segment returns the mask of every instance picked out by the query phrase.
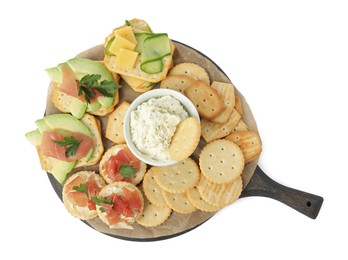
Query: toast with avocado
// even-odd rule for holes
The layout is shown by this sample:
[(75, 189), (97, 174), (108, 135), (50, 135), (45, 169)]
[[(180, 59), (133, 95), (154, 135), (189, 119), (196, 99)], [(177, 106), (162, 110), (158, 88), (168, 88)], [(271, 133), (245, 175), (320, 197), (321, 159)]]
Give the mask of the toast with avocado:
[(105, 48), (104, 65), (111, 71), (119, 74), (124, 81), (137, 92), (145, 92), (152, 89), (155, 84), (165, 78), (173, 63), (173, 55), (175, 46), (166, 33), (154, 33), (145, 21), (137, 19), (128, 21), (123, 25), (113, 30), (111, 34), (106, 37), (104, 46)]
[(99, 162), (103, 154), (104, 150), (101, 134), (101, 128), (100, 121), (93, 116), (86, 113), (80, 120), (69, 114), (56, 114), (48, 115), (36, 121), (37, 129), (26, 133), (26, 137), (31, 144), (35, 145), (39, 156), (41, 166), (43, 170), (52, 174), (61, 183), (63, 183), (67, 175), (75, 168), (86, 166), (94, 165)]
[(119, 101), (118, 89), (122, 86), (119, 85), (119, 77), (116, 73), (112, 73), (100, 62), (83, 58), (73, 58), (64, 63), (59, 64), (58, 66), (47, 69), (45, 69), (52, 82), (52, 92), (51, 99), (53, 103), (61, 112), (70, 113), (77, 118), (82, 118), (86, 112), (94, 115), (103, 116), (111, 112)]

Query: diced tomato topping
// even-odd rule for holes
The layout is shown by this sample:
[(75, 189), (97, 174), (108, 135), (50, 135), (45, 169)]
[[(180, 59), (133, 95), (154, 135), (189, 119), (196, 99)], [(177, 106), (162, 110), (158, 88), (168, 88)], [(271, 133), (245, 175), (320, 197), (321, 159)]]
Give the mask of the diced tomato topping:
[(132, 154), (128, 147), (123, 148), (125, 149), (120, 150), (117, 154), (113, 155), (111, 155), (103, 166), (103, 168), (105, 171), (107, 176), (113, 181), (127, 181), (131, 182), (134, 178), (134, 175), (129, 178), (123, 177), (119, 171), (120, 166), (124, 164), (134, 167), (138, 172), (140, 168), (140, 160)]
[[(48, 131), (44, 131), (42, 134), (41, 142), (40, 146), (40, 150), (43, 155), (64, 161), (75, 161), (85, 157), (90, 150), (94, 146), (94, 142), (91, 137), (81, 133), (70, 132), (66, 131), (64, 132)], [(77, 150), (75, 155), (69, 156), (66, 155), (66, 151), (69, 146), (61, 146), (53, 141), (64, 141), (64, 137), (70, 137), (70, 136), (74, 137), (79, 143)]]

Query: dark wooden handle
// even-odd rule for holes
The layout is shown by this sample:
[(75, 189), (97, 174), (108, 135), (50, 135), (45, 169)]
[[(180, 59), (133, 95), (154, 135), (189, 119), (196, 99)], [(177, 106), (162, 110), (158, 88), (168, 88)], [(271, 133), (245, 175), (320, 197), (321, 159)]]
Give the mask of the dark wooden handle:
[(269, 177), (263, 172), (258, 165), (253, 176), (246, 188), (242, 191), (241, 197), (256, 196), (261, 196), (271, 198), (279, 201), (289, 206), (307, 216), (313, 219), (317, 217), (324, 199), (322, 197), (305, 192), (287, 187), (276, 182)]

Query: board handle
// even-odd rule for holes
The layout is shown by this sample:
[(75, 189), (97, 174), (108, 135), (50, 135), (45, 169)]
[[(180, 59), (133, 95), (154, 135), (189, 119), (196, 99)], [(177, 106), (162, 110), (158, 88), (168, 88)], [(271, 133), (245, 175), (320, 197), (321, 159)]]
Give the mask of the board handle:
[(258, 165), (257, 166), (255, 172), (249, 183), (243, 191), (240, 197), (261, 196), (271, 198), (281, 202), (289, 206), (307, 216), (313, 219), (315, 219), (319, 213), (321, 207), (323, 202), (323, 198), (319, 196), (298, 190), (287, 187), (276, 182), (266, 175)]

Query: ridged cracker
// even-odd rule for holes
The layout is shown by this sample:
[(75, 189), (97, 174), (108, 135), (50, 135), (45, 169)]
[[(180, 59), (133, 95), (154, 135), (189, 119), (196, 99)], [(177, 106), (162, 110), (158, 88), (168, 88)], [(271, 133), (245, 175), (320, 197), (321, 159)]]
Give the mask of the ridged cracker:
[(161, 207), (156, 205), (152, 203), (145, 197), (144, 200), (144, 208), (141, 214), (137, 215), (136, 222), (141, 225), (147, 227), (155, 227), (160, 225), (164, 223), (169, 217), (171, 215), (172, 209), (168, 207)]
[(168, 76), (163, 80), (161, 81), (160, 88), (171, 89), (180, 92), (180, 93), (184, 93), (184, 90), (191, 86), (195, 81), (194, 79), (188, 76), (182, 75), (171, 75), (173, 76)]
[(150, 202), (160, 207), (167, 207), (166, 201), (165, 200), (163, 196), (163, 190), (157, 183), (154, 176), (156, 173), (158, 168), (156, 167), (151, 167), (145, 174), (142, 185), (143, 185), (143, 190), (145, 195)]
[(222, 138), (230, 134), (239, 121), (241, 117), (238, 112), (234, 109), (229, 118), (225, 123), (216, 123), (203, 118), (201, 121), (201, 128), (202, 136), (206, 142), (210, 142), (214, 140)]
[(188, 198), (186, 193), (172, 193), (164, 191), (164, 197), (165, 199), (167, 204), (176, 212), (186, 214), (191, 213), (197, 210), (197, 208), (192, 204)]
[(215, 212), (222, 208), (222, 207), (213, 205), (204, 200), (199, 192), (197, 187), (196, 186), (193, 188), (188, 190), (187, 193), (188, 198), (193, 205), (198, 209), (205, 212)]
[(231, 114), (234, 109), (235, 105), (235, 98), (234, 85), (231, 83), (226, 83), (215, 81), (211, 84), (212, 89), (213, 88), (219, 93), (220, 97), (224, 104), (224, 109), (218, 116), (214, 117), (211, 121), (218, 123), (224, 123), (229, 119)]
[(185, 160), (181, 161), (169, 166), (159, 167), (157, 172), (154, 176), (156, 181), (161, 188), (165, 191), (173, 193), (181, 193), (195, 186), (199, 179), (199, 172), (200, 174), (199, 168), (197, 164), (194, 160), (190, 158), (186, 158)]
[(170, 158), (176, 161), (180, 161), (185, 159), (189, 157), (193, 153), (197, 146), (200, 140), (201, 132), (201, 127), (199, 121), (193, 117), (189, 117), (179, 123), (172, 138), (171, 143), (168, 149), (168, 151)]
[(220, 139), (209, 143), (205, 146), (201, 152), (199, 159), (199, 165), (202, 173), (209, 181), (220, 184), (231, 182), (242, 174), (244, 167), (244, 156), (242, 150), (236, 144), (231, 141), (224, 139)]
[(249, 131), (242, 131), (238, 132), (234, 132), (227, 136), (226, 137), (225, 139), (230, 140), (237, 144), (241, 149), (244, 155), (245, 160), (245, 164), (257, 158), (261, 152), (262, 148), (262, 145), (261, 140), (258, 133), (257, 132)]
[(233, 181), (225, 184), (218, 184), (211, 182), (206, 178), (202, 175), (198, 184), (197, 187), (198, 190), (203, 199), (209, 203), (218, 207), (223, 207), (228, 205), (232, 203), (238, 199), (241, 193), (242, 189), (242, 180), (241, 175)]
[(124, 101), (109, 115), (107, 124), (105, 137), (117, 144), (120, 144), (125, 143), (125, 140), (123, 132), (124, 118), (127, 111), (130, 105), (128, 102)]
[(208, 85), (210, 85), (210, 81), (209, 76), (206, 70), (202, 67), (194, 63), (180, 63), (176, 65), (169, 71), (168, 75), (172, 76), (173, 75), (183, 75), (188, 76), (196, 80), (200, 80), (204, 82)]

